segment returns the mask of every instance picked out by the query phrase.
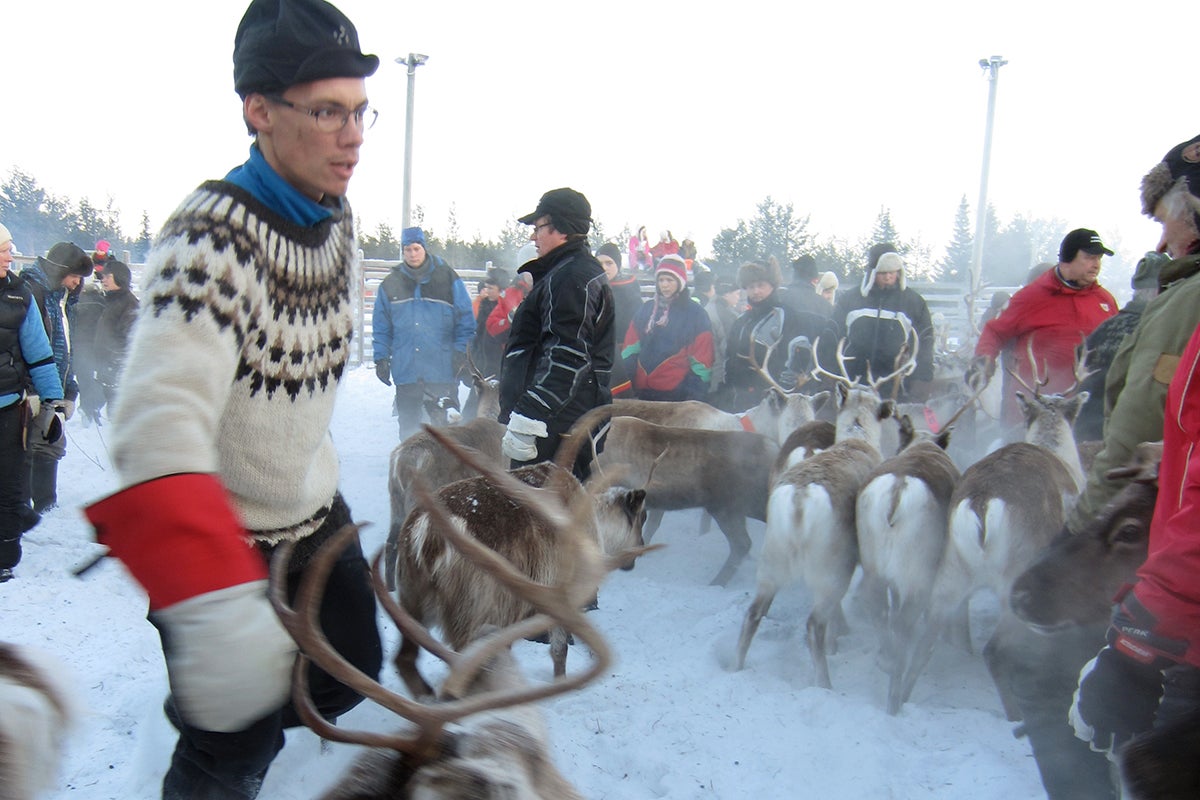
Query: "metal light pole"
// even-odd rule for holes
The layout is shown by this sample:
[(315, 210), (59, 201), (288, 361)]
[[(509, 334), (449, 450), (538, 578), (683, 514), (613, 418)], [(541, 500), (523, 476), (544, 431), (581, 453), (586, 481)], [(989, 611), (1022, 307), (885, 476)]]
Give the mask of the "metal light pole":
[(407, 57), (395, 59), (396, 63), (407, 66), (407, 90), (406, 121), (403, 178), (402, 207), (402, 228), (411, 227), (411, 175), (412, 153), (413, 111), (413, 99), (416, 68), (426, 63), (428, 56), (423, 54), (409, 53)]
[(994, 55), (989, 58), (979, 60), (979, 66), (988, 71), (989, 93), (979, 199), (977, 207), (977, 221), (971, 265), (971, 291), (973, 295), (980, 287), (982, 258), (985, 234), (985, 225), (987, 209), (987, 193), (996, 95), (999, 69), (1008, 62), (998, 55)]

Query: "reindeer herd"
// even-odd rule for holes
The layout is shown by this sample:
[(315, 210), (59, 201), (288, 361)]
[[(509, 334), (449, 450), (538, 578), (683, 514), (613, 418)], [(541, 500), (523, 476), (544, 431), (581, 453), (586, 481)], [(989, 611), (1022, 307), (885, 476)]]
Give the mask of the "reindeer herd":
[[(321, 632), (316, 612), (331, 559), (357, 531), (349, 526), (314, 560), (292, 604), (274, 584), (271, 601), (300, 648), (292, 698), (304, 722), (325, 739), (362, 744), (369, 749), (326, 798), (569, 798), (581, 796), (553, 765), (550, 742), (532, 702), (578, 689), (606, 672), (612, 646), (584, 615), (607, 571), (633, 568), (665, 511), (701, 508), (726, 536), (730, 551), (711, 583), (726, 586), (752, 552), (746, 519), (766, 523), (756, 566), (756, 591), (738, 635), (735, 666), (744, 669), (759, 625), (780, 589), (802, 582), (813, 602), (805, 630), (817, 685), (832, 687), (828, 656), (847, 624), (841, 606), (853, 584), (879, 635), (879, 664), (888, 678), (887, 712), (899, 713), (944, 634), (968, 647), (967, 606), (976, 590), (991, 589), (1000, 598), (1001, 616), (983, 654), (1009, 718), (1019, 716), (1007, 690), (1008, 632), (1024, 624), (1045, 631), (1104, 618), (1111, 593), (1144, 559), (1146, 533), (1154, 500), (1157, 452), (1147, 444), (1122, 476), (1133, 482), (1086, 534), (1053, 540), (1085, 476), (1070, 428), (1086, 393), (1041, 394), (1039, 381), (1018, 395), (1025, 413), (1024, 441), (1005, 444), (970, 464), (958, 464), (947, 452), (951, 426), (979, 395), (971, 397), (935, 432), (895, 404), (893, 387), (916, 365), (912, 357), (881, 379), (850, 380), (840, 347), (836, 373), (817, 363), (813, 375), (831, 388), (811, 395), (785, 390), (759, 369), (772, 388), (758, 406), (735, 416), (701, 403), (621, 401), (588, 413), (565, 438), (555, 462), (509, 471), (501, 456), (495, 380), (474, 373), (481, 409), (475, 420), (425, 429), (396, 446), (390, 461), (391, 527), (372, 569), (377, 598), (403, 635), (395, 663), (409, 696), (394, 693), (342, 660)], [(314, 710), (304, 678), (309, 660), (406, 721), (393, 733), (345, 730), (327, 722)], [(522, 678), (508, 649), (513, 642), (539, 635), (550, 640), (554, 680), (532, 686)], [(42, 693), (49, 717), (67, 718), (61, 701), (27, 662), (0, 648), (0, 687), (23, 679), (26, 692)], [(10, 715), (0, 708), (0, 797), (32, 796), (19, 781), (45, 778), (10, 770), (4, 759), (23, 738), (1, 723)], [(447, 664), (450, 673), (435, 690), (416, 669), (421, 649)], [(568, 470), (581, 446), (597, 449), (592, 478), (584, 486)], [(591, 665), (568, 673), (565, 658), (572, 638), (590, 652)], [(287, 548), (279, 548), (272, 573), (286, 569)], [(589, 433), (598, 429), (606, 436), (601, 450)]]

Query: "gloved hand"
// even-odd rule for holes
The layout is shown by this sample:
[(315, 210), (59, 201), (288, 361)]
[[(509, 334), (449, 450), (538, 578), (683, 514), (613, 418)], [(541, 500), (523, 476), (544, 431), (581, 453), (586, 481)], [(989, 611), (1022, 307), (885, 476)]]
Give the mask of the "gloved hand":
[(55, 399), (42, 402), (35, 420), (35, 430), (47, 444), (53, 444), (57, 442), (63, 437), (65, 429), (65, 413), (62, 400)]
[(1091, 742), (1091, 749), (1111, 754), (1132, 736), (1150, 729), (1163, 691), (1162, 670), (1179, 663), (1187, 647), (1187, 642), (1168, 638), (1157, 632), (1158, 620), (1141, 603), (1133, 591), (1127, 590), (1119, 596), (1108, 634), (1109, 645), (1083, 670), (1070, 717), (1078, 738)]
[(1151, 729), (1162, 694), (1162, 674), (1158, 669), (1139, 663), (1117, 651), (1110, 645), (1102, 649), (1098, 655), (1083, 667), (1068, 717), (1077, 738), (1087, 742), (1093, 751), (1105, 753), (1113, 762), (1120, 747), (1133, 736)]
[(392, 385), (390, 370), (390, 358), (384, 358), (375, 361), (375, 369), (378, 380), (387, 386)]
[(533, 460), (537, 455), (536, 438), (547, 438), (548, 434), (545, 422), (529, 418), (514, 412), (511, 416), (501, 443), (502, 453), (510, 459), (521, 462)]
[(267, 580), (257, 580), (198, 595), (151, 613), (151, 619), (163, 634), (164, 652), (173, 699), (185, 721), (204, 730), (222, 732), (238, 731), (284, 705), (289, 697), (292, 667), (297, 647), (284, 629), (266, 597)]
[(964, 375), (964, 381), (972, 391), (976, 391), (987, 384), (994, 374), (996, 367), (995, 359), (987, 356), (976, 356), (972, 360)]
[(70, 420), (75, 412), (76, 408), (76, 400), (64, 399), (62, 402), (62, 410), (65, 420)]

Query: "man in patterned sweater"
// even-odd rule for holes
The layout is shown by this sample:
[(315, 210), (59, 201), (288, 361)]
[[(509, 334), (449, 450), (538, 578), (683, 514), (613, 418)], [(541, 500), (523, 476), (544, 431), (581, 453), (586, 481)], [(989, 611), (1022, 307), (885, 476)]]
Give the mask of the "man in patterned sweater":
[[(338, 489), (338, 461), (329, 430), (336, 389), (347, 362), (353, 322), (350, 299), (355, 242), (352, 213), (344, 198), (372, 112), (363, 80), (377, 70), (378, 57), (361, 53), (354, 25), (324, 0), (252, 0), (237, 29), (233, 56), (235, 85), (253, 142), (247, 163), (193, 191), (167, 221), (147, 260), (141, 312), (122, 377), (123, 395), (113, 418), (112, 456), (124, 489), (86, 509), (100, 540), (122, 561), (148, 594), (151, 622), (160, 630), (171, 690), (165, 709), (180, 738), (163, 785), (163, 798), (254, 798), (283, 740), (283, 728), (299, 724), (288, 698), (294, 645), (266, 600), (267, 557), (280, 542), (296, 542), (288, 577), (291, 584), (316, 548), (351, 517)], [(319, 614), (334, 648), (368, 676), (378, 676), (381, 649), (365, 561), (356, 542), (336, 563)], [(318, 669), (309, 667), (312, 695), (321, 714), (332, 720), (362, 699)]]

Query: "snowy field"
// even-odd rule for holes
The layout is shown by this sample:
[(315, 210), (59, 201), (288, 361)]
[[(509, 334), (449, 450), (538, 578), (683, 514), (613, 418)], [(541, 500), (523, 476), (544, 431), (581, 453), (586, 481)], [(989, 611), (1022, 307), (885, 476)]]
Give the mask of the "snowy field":
[[(727, 588), (707, 586), (728, 551), (720, 531), (698, 536), (699, 511), (669, 513), (657, 538), (668, 547), (642, 558), (633, 572), (613, 574), (600, 592), (600, 610), (591, 616), (615, 648), (616, 661), (609, 676), (581, 691), (544, 704), (557, 764), (586, 796), (595, 800), (723, 798), (935, 798), (983, 800), (1044, 797), (1027, 742), (1014, 738), (978, 652), (996, 620), (996, 599), (977, 595), (972, 612), (976, 656), (941, 644), (906, 708), (895, 718), (883, 712), (887, 679), (875, 665), (876, 636), (850, 600), (845, 605), (852, 629), (829, 660), (834, 691), (816, 688), (803, 632), (811, 601), (801, 586), (781, 591), (750, 648), (745, 671), (730, 672), (740, 624), (754, 593), (754, 564), (763, 533), (762, 523), (750, 522), (755, 549)], [(155, 797), (175, 739), (160, 710), (167, 684), (156, 634), (145, 620), (145, 597), (118, 564), (108, 559), (81, 579), (71, 572), (99, 551), (79, 507), (112, 491), (116, 481), (100, 433), (77, 418), (68, 424), (71, 441), (60, 469), (59, 507), (25, 538), (25, 554), (14, 581), (0, 585), (0, 639), (37, 646), (59, 657), (73, 674), (85, 712), (70, 742), (58, 789), (48, 797), (126, 800)], [(391, 389), (378, 384), (370, 367), (353, 370), (344, 381), (333, 427), (342, 462), (342, 490), (357, 520), (375, 523), (364, 532), (364, 549), (373, 555), (387, 531), (386, 469), (396, 430), (390, 414)], [(260, 797), (281, 800), (311, 799), (332, 783), (357, 752), (353, 746), (322, 746), (313, 734), (297, 729), (273, 766)], [(531, 680), (549, 680), (551, 667), (547, 647), (523, 641), (516, 646), (518, 660)], [(343, 718), (348, 727), (386, 731), (398, 723), (389, 713), (366, 702)], [(394, 653), (398, 632), (381, 617), (387, 651)], [(587, 655), (572, 648), (567, 669), (579, 669)], [(383, 679), (388, 687), (403, 691), (389, 662)], [(435, 662), (421, 661), (427, 676), (439, 676)]]

